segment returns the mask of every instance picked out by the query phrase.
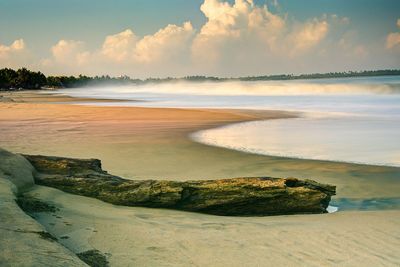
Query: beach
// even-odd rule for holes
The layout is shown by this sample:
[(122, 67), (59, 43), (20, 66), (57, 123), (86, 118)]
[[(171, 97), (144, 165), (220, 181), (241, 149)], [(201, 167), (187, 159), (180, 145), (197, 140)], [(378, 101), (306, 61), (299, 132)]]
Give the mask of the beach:
[[(349, 198), (388, 198), (399, 197), (400, 183), (394, 181), (400, 176), (400, 168), (393, 167), (365, 165), (275, 157), (244, 153), (222, 148), (204, 145), (192, 141), (187, 135), (197, 131), (238, 122), (257, 120), (290, 118), (298, 116), (298, 113), (282, 111), (228, 110), (125, 107), (113, 107), (76, 105), (86, 100), (79, 98), (77, 103), (74, 98), (50, 94), (26, 93), (14, 93), (12, 99), (16, 102), (4, 101), (0, 107), (1, 130), (0, 142), (2, 147), (14, 152), (29, 154), (38, 154), (82, 158), (101, 158), (105, 170), (128, 179), (205, 179), (258, 176), (311, 178), (323, 182), (338, 185), (338, 196)], [(85, 102), (98, 101), (92, 99)]]
[(115, 206), (93, 199), (67, 194), (55, 189), (37, 186), (30, 194), (60, 207), (60, 211), (53, 215), (44, 213), (37, 216), (37, 220), (42, 223), (49, 232), (60, 238), (61, 242), (74, 252), (80, 252), (95, 248), (108, 255), (111, 266), (327, 266), (396, 266), (400, 265), (399, 252), (399, 233), (400, 214), (399, 210), (389, 211), (341, 212), (322, 215), (302, 215), (259, 217), (236, 217), (214, 216), (195, 213), (156, 209), (134, 208)]
[[(308, 178), (336, 185), (338, 198), (362, 200), (399, 198), (400, 186), (400, 168), (264, 156), (204, 145), (191, 140), (188, 135), (197, 131), (238, 122), (273, 119), (290, 119), (300, 115), (293, 112), (220, 109), (193, 109), (91, 106), (78, 103), (108, 100), (76, 98), (60, 95), (20, 92), (16, 93), (1, 93), (0, 104), (0, 146), (13, 152), (83, 158), (99, 158), (108, 172), (129, 179), (162, 179), (185, 180), (260, 176)], [(162, 266), (272, 266), (280, 265), (295, 266), (332, 266), (399, 266), (400, 232), (398, 228), (400, 217), (400, 210), (344, 211), (322, 215), (304, 215), (250, 218), (224, 217), (156, 209), (118, 207), (93, 199), (71, 195), (57, 190), (36, 185), (31, 194), (60, 208), (57, 214), (38, 214), (36, 219), (74, 253), (94, 248), (108, 255), (111, 265)]]

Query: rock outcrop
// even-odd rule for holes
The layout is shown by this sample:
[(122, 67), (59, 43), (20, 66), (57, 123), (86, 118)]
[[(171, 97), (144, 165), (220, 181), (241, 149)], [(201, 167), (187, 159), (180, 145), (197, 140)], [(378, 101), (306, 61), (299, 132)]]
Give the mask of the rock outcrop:
[(301, 180), (294, 178), (278, 178), (262, 177), (213, 180), (186, 181), (140, 180), (128, 180), (109, 174), (102, 170), (100, 161), (96, 159), (85, 160), (55, 157), (24, 155), (37, 171), (34, 178), (37, 184), (53, 187), (66, 192), (95, 198), (118, 205), (174, 209), (220, 215), (243, 216), (255, 216), (289, 214), (320, 213), (325, 213), (331, 198), (335, 193), (335, 186), (322, 184), (309, 180)]
[(34, 183), (32, 172), (34, 171), (33, 166), (22, 156), (0, 149), (0, 266), (53, 266), (58, 267), (71, 266), (73, 267), (88, 266), (83, 262), (73, 253), (55, 241), (55, 240), (45, 229), (45, 228), (25, 213), (16, 203), (17, 195), (29, 189)]
[(1, 148), (0, 149), (0, 177), (8, 180), (12, 182), (15, 187), (15, 191), (17, 191), (20, 193), (28, 189), (34, 185), (34, 180), (33, 175), (34, 169), (30, 163), (21, 155), (15, 154)]

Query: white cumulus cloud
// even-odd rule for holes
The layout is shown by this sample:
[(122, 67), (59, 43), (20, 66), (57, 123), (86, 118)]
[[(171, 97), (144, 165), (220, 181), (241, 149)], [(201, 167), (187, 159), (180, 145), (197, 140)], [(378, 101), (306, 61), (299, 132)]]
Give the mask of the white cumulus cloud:
[(263, 46), (267, 46), (272, 49), (276, 44), (276, 40), (281, 33), (285, 26), (285, 22), (283, 18), (273, 14), (269, 11), (266, 5), (262, 6), (257, 6), (250, 0), (236, 0), (232, 5), (228, 2), (216, 0), (205, 0), (201, 7), (201, 10), (207, 18), (206, 24), (201, 28), (200, 32), (195, 38), (192, 49), (195, 60), (215, 62), (221, 57), (221, 50), (228, 46), (236, 45), (241, 46), (245, 42), (262, 42)]
[(157, 62), (162, 60), (173, 59), (180, 55), (188, 46), (188, 42), (192, 36), (194, 32), (194, 30), (190, 22), (185, 22), (182, 26), (172, 25), (171, 24), (152, 35), (148, 35), (143, 38), (137, 42), (135, 49), (135, 54), (134, 56), (137, 61), (141, 63), (148, 63)]
[[(351, 19), (334, 14), (325, 14), (300, 22), (286, 13), (281, 13), (278, 1), (270, 0), (263, 5), (257, 4), (252, 0), (204, 0), (200, 8), (206, 19), (205, 23), (196, 30), (189, 21), (181, 24), (170, 24), (151, 34), (140, 36), (130, 29), (105, 36), (103, 43), (96, 48), (88, 50), (82, 41), (72, 40), (59, 40), (50, 50), (51, 56), (41, 61), (41, 66), (51, 73), (83, 73), (91, 75), (102, 74), (118, 75), (125, 74), (138, 77), (161, 76), (209, 75), (226, 76), (258, 75), (268, 73), (323, 71), (332, 71), (331, 66), (344, 64), (361, 64), (359, 60), (367, 60), (372, 51), (369, 46), (360, 42), (350, 29)], [(20, 49), (25, 50), (23, 40), (18, 40), (9, 46), (0, 45), (0, 58), (15, 53)], [(387, 38), (387, 49), (400, 45), (400, 33), (391, 33)], [(325, 62), (336, 62), (331, 64)]]
[[(386, 39), (386, 47), (387, 49), (391, 49), (396, 47), (400, 47), (400, 32), (389, 33)], [(400, 18), (399, 20), (398, 18), (397, 23), (398, 28), (400, 28)]]
[(322, 41), (326, 36), (328, 32), (329, 26), (327, 21), (325, 20), (320, 21), (315, 18), (313, 21), (305, 23), (305, 24), (300, 26), (298, 30), (293, 32), (289, 37), (291, 47), (291, 54), (294, 55), (307, 51), (314, 47)]
[(59, 63), (64, 64), (82, 65), (88, 62), (90, 56), (90, 52), (84, 50), (84, 43), (80, 41), (68, 40), (61, 40), (50, 49), (54, 58), (55, 62)]
[(190, 40), (194, 34), (194, 30), (190, 22), (186, 22), (181, 26), (170, 24), (153, 34), (145, 36), (141, 38), (137, 36), (132, 30), (128, 29), (120, 33), (106, 37), (100, 52), (103, 55), (109, 60), (116, 62), (122, 62), (134, 64), (151, 64), (174, 58), (179, 57), (189, 45)]
[(24, 41), (23, 39), (18, 39), (13, 42), (9, 45), (0, 44), (0, 67), (10, 67), (17, 68), (22, 67), (27, 63), (29, 56), (29, 54)]
[[(305, 22), (295, 22), (288, 20), (287, 15), (272, 14), (267, 5), (260, 6), (255, 4), (250, 0), (236, 0), (232, 3), (220, 0), (205, 0), (201, 9), (207, 19), (206, 23), (195, 38), (192, 47), (192, 54), (194, 62), (204, 66), (229, 65), (243, 64), (247, 61), (251, 67), (248, 69), (259, 68), (262, 64), (267, 65), (269, 61), (270, 63), (296, 56), (302, 56), (312, 49), (314, 49), (327, 37), (329, 30), (329, 25), (327, 16), (323, 17), (319, 19), (315, 18)], [(335, 19), (339, 18), (336, 14)]]
[(138, 39), (132, 30), (128, 29), (120, 33), (113, 35), (107, 36), (103, 44), (102, 48), (101, 53), (111, 60), (114, 61), (121, 62), (133, 57), (134, 52), (137, 39)]
[(5, 58), (10, 56), (14, 53), (16, 53), (20, 52), (25, 49), (25, 44), (23, 39), (20, 39), (16, 40), (10, 45), (9, 46), (0, 44), (0, 58)]

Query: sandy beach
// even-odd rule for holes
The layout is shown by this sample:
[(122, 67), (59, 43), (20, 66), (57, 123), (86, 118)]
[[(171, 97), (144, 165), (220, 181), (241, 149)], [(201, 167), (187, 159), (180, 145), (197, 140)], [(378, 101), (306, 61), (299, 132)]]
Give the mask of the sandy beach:
[[(187, 138), (191, 132), (237, 122), (295, 117), (295, 113), (276, 111), (173, 109), (126, 107), (108, 107), (76, 105), (87, 100), (49, 94), (21, 93), (0, 93), (0, 146), (13, 152), (85, 158), (98, 158), (102, 160), (104, 169), (114, 174), (130, 179), (203, 179), (248, 176), (264, 176), (310, 178), (318, 181), (337, 185), (338, 198), (362, 199), (385, 198), (399, 198), (400, 186), (400, 168), (284, 158), (250, 154), (198, 144)], [(325, 215), (246, 218), (222, 217), (165, 210), (118, 207), (96, 200), (67, 194), (54, 189), (38, 186), (30, 193), (60, 208), (56, 215), (48, 214), (38, 214), (37, 219), (68, 248), (75, 252), (95, 248), (108, 255), (111, 265), (118, 266), (283, 266), (398, 266), (400, 262), (400, 233), (398, 229), (400, 214), (399, 210), (367, 211), (346, 211)]]
[(399, 197), (400, 183), (394, 181), (400, 176), (400, 168), (284, 158), (251, 154), (195, 143), (188, 137), (190, 133), (231, 123), (255, 120), (287, 118), (294, 117), (299, 114), (282, 111), (221, 110), (124, 107), (113, 107), (76, 105), (80, 102), (95, 102), (95, 99), (76, 99), (62, 95), (44, 94), (28, 92), (20, 93), (3, 93), (0, 105), (0, 143), (2, 147), (13, 152), (83, 158), (98, 158), (102, 160), (103, 167), (111, 173), (130, 179), (207, 179), (233, 177), (262, 176), (310, 178), (322, 182), (338, 185), (338, 196), (349, 198), (386, 198)]
[(61, 208), (56, 214), (38, 214), (37, 219), (67, 247), (76, 253), (95, 248), (108, 255), (111, 266), (327, 266), (396, 266), (400, 264), (399, 252), (400, 242), (399, 237), (400, 211), (341, 212), (322, 215), (306, 215), (259, 217), (233, 217), (213, 216), (194, 213), (155, 209), (121, 207), (115, 206), (93, 199), (67, 194), (55, 189), (38, 186), (30, 193)]

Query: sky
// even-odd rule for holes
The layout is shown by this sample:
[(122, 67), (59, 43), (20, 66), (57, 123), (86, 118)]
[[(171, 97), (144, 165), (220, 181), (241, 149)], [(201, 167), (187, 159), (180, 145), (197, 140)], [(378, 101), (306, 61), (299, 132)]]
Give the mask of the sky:
[(233, 0), (59, 0), (0, 0), (0, 67), (18, 68), (23, 67), (41, 71), (49, 75), (127, 75), (137, 78), (198, 75), (229, 77), (280, 74), (291, 74), (372, 69), (400, 68), (400, 1), (394, 0)]

